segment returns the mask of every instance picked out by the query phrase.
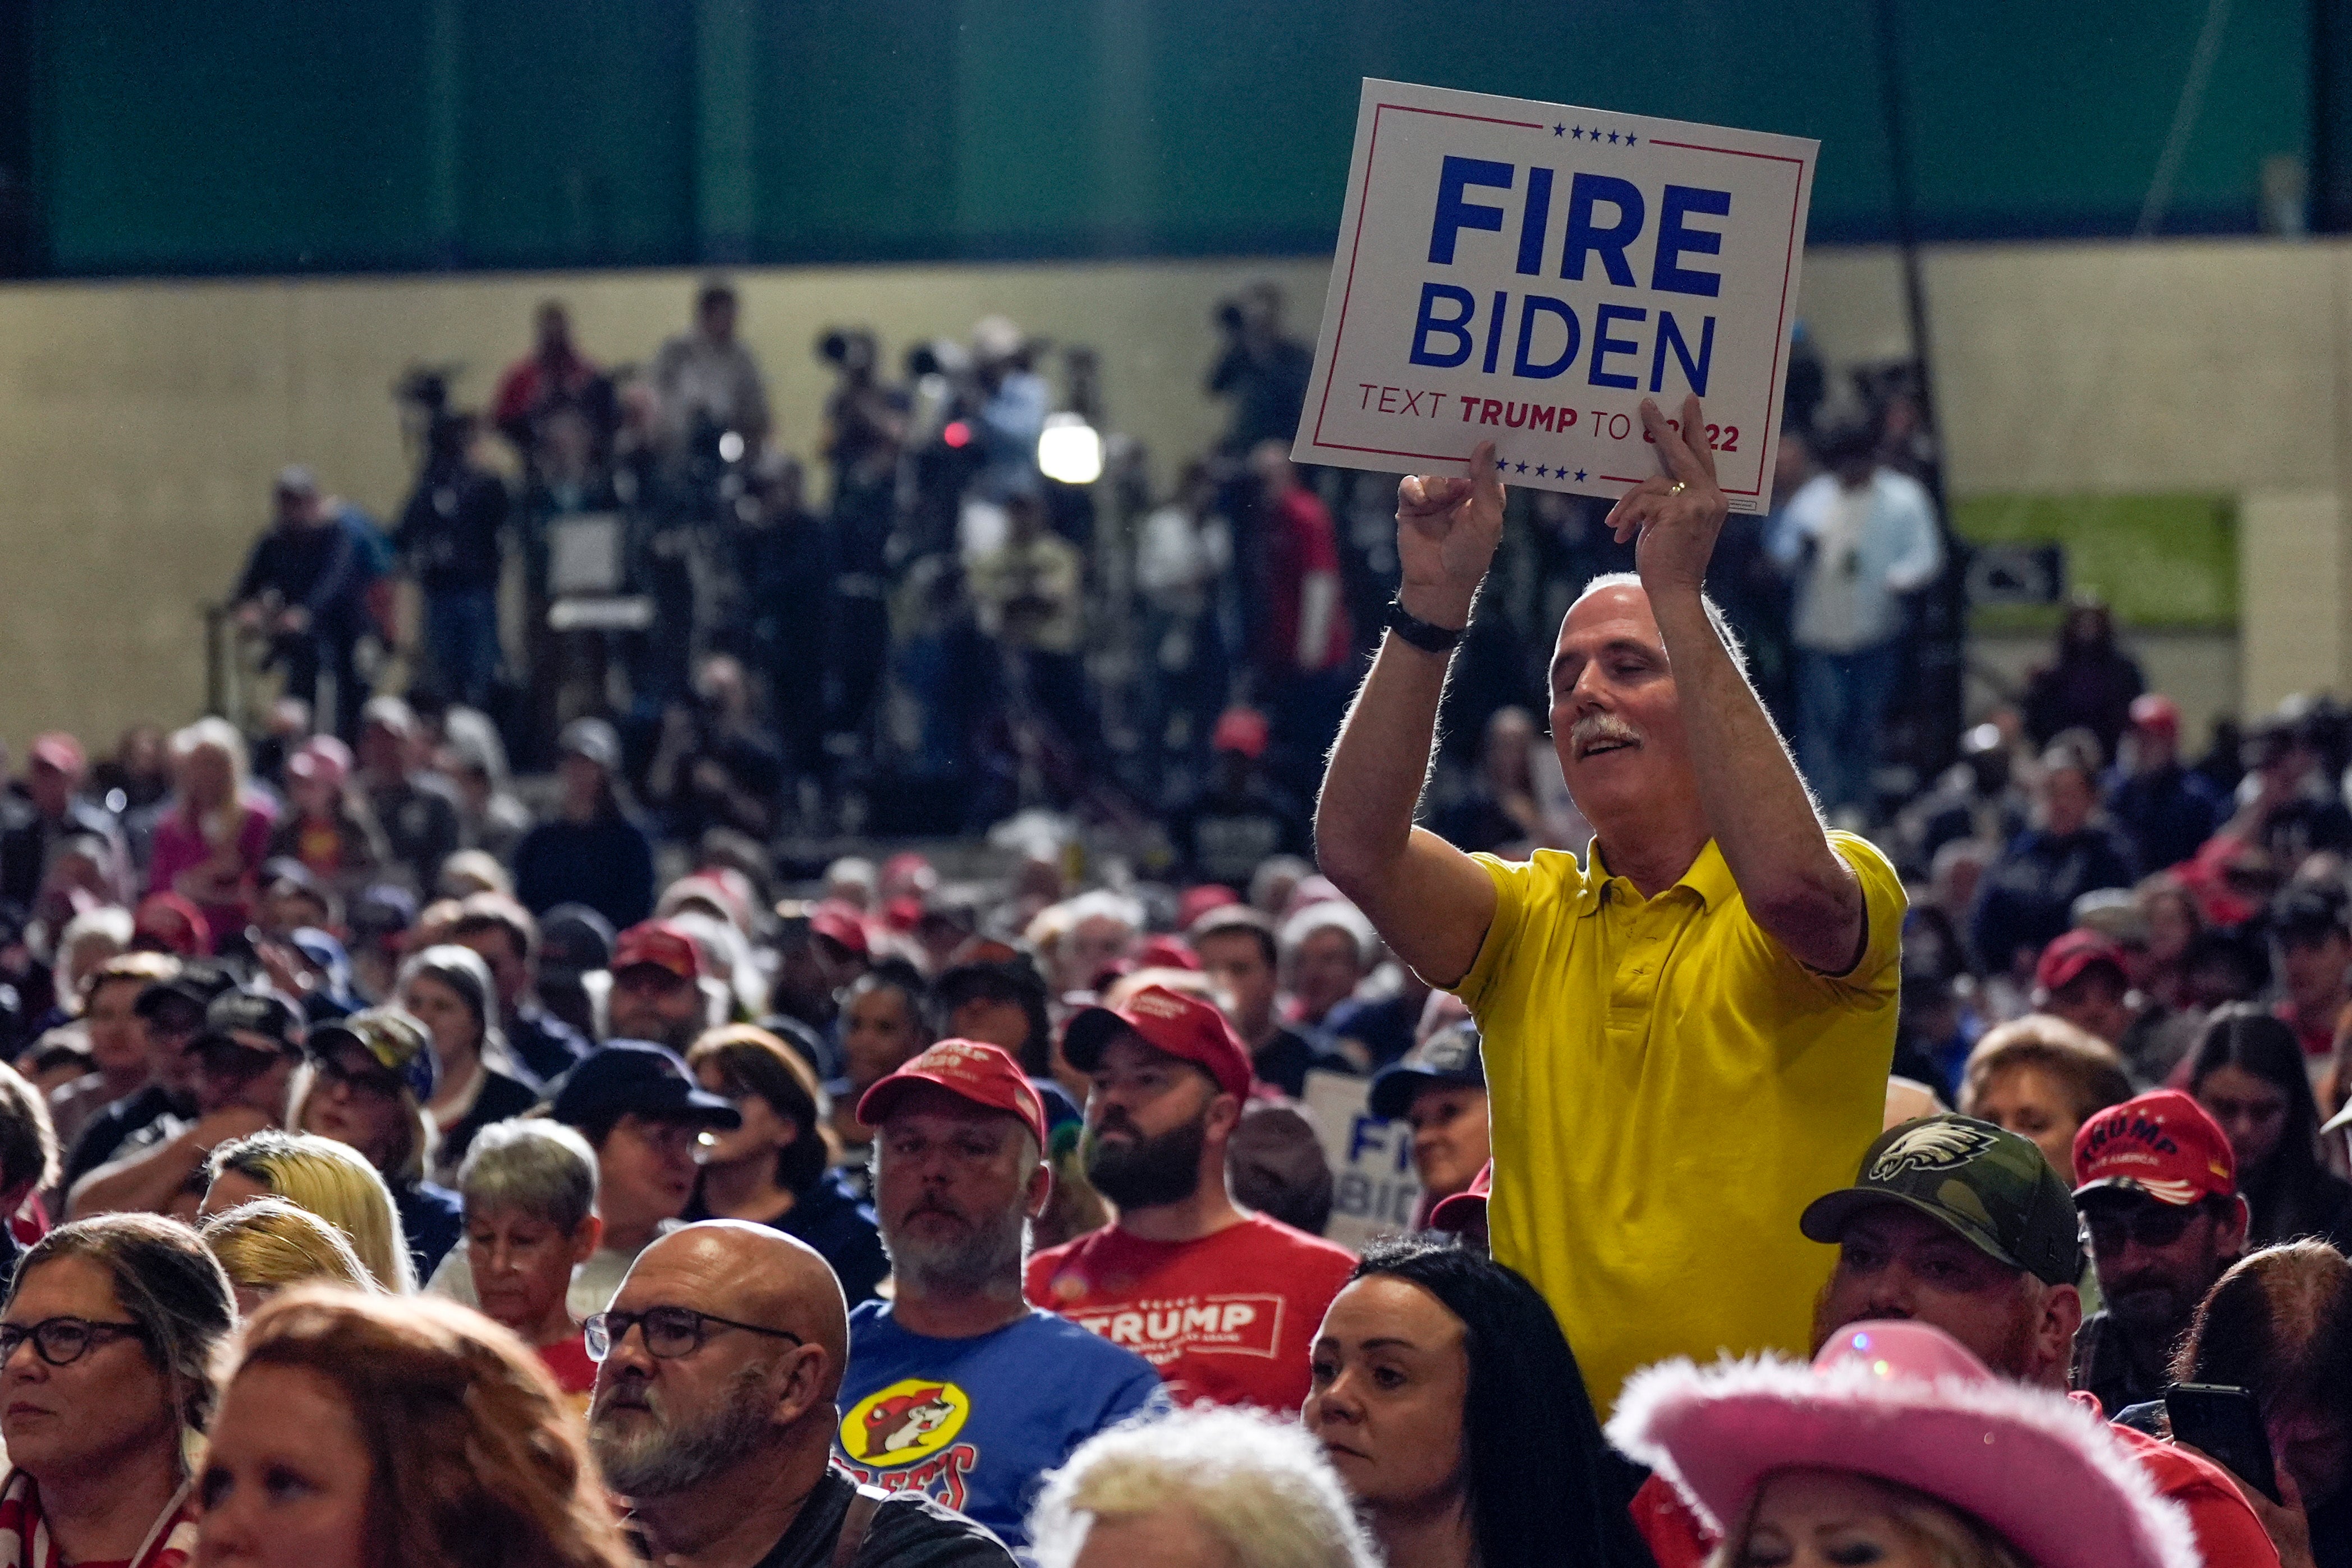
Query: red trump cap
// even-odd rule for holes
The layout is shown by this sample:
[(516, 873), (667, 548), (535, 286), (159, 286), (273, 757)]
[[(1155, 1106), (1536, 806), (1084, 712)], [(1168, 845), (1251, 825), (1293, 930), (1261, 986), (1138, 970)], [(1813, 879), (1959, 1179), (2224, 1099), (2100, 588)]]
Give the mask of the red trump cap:
[(1041, 1152), (1050, 1147), (1042, 1100), (1015, 1061), (999, 1047), (952, 1037), (936, 1043), (869, 1088), (859, 1101), (856, 1114), (869, 1126), (879, 1126), (908, 1088), (917, 1084), (931, 1084), (982, 1107), (1015, 1115), (1033, 1134)]
[(654, 965), (685, 980), (698, 980), (700, 976), (700, 952), (696, 942), (685, 931), (665, 919), (643, 921), (624, 931), (616, 939), (609, 967), (614, 973), (638, 965)]
[(1223, 1090), (1246, 1098), (1253, 1079), (1251, 1057), (1220, 1010), (1209, 1003), (1156, 984), (1139, 989), (1122, 1008), (1089, 1007), (1071, 1016), (1064, 1037), (1064, 1057), (1082, 1071), (1092, 1071), (1108, 1045), (1121, 1032), (1132, 1032), (1153, 1048), (1208, 1070)]
[(2079, 1128), (2074, 1142), (2077, 1198), (2096, 1191), (2137, 1192), (2173, 1207), (2186, 1206), (2207, 1197), (2230, 1195), (2237, 1190), (2234, 1153), (2222, 1129), (2195, 1099), (2179, 1089), (2156, 1089), (2095, 1113)]

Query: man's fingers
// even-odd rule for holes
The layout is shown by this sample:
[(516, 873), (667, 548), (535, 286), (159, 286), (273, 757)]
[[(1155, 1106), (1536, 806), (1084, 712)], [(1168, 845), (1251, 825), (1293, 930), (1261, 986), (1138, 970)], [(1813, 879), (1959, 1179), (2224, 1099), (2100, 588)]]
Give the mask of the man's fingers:
[(1691, 484), (1712, 479), (1711, 472), (1702, 466), (1654, 401), (1644, 397), (1639, 406), (1641, 416), (1658, 449), (1661, 466), (1673, 480)]
[(1505, 500), (1505, 488), (1499, 477), (1499, 468), (1495, 459), (1495, 443), (1490, 439), (1478, 442), (1469, 461), (1471, 489), (1477, 500), (1490, 505), (1498, 517)]
[(1715, 479), (1717, 471), (1712, 443), (1700, 437), (1706, 428), (1702, 406), (1696, 394), (1686, 395), (1683, 409), (1683, 430), (1690, 436), (1685, 444), (1711, 481)]
[(1431, 517), (1450, 511), (1473, 492), (1473, 480), (1463, 476), (1409, 476), (1400, 483), (1399, 511), (1401, 517)]

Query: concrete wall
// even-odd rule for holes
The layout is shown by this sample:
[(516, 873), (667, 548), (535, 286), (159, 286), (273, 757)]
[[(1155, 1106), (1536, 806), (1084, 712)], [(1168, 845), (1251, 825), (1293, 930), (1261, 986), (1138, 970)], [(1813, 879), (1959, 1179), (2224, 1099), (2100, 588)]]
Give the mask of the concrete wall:
[[(223, 595), (265, 512), (268, 476), (286, 461), (311, 462), (333, 487), (381, 513), (398, 504), (407, 466), (387, 387), (409, 363), (463, 362), (465, 396), (485, 398), (499, 367), (524, 350), (530, 306), (550, 293), (571, 300), (582, 342), (607, 362), (642, 360), (684, 317), (695, 278), (680, 271), (421, 279), (22, 286), (0, 289), (0, 544), (8, 594), (0, 633), (0, 737), (68, 722), (95, 739), (134, 719), (184, 720), (202, 700), (200, 605)], [(2144, 654), (2192, 691), (2258, 703), (2303, 687), (2352, 689), (2352, 553), (2345, 502), (2352, 483), (2352, 243), (2168, 240), (2160, 244), (1952, 247), (1930, 250), (1925, 266), (1950, 478), (1957, 493), (2225, 490), (2243, 495), (2244, 647), (2216, 638)], [(1001, 310), (1035, 333), (1102, 347), (1111, 422), (1150, 440), (1160, 470), (1214, 438), (1223, 412), (1201, 393), (1213, 303), (1246, 279), (1272, 276), (1287, 285), (1298, 331), (1310, 331), (1327, 268), (1311, 261), (759, 269), (741, 274), (746, 334), (767, 367), (786, 445), (806, 453), (829, 378), (808, 348), (816, 331), (837, 321), (879, 327), (892, 360), (915, 339), (965, 331), (980, 314)], [(1899, 273), (1891, 251), (1816, 249), (1807, 259), (1804, 315), (1833, 363), (1898, 353), (1906, 340)]]

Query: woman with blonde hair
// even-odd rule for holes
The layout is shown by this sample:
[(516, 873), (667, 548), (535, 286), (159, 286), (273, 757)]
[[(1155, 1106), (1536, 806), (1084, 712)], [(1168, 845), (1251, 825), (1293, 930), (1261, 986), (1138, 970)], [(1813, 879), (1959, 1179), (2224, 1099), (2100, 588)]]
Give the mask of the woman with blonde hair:
[(433, 1097), (436, 1068), (425, 1025), (395, 1008), (370, 1008), (313, 1027), (305, 1044), (309, 1060), (294, 1081), (288, 1118), (290, 1127), (351, 1146), (373, 1164), (391, 1193), (417, 1280), (428, 1280), (462, 1234), (461, 1206), (456, 1194), (425, 1179), (437, 1137), (425, 1107)]
[(412, 1296), (416, 1289), (413, 1267), (389, 1190), (372, 1164), (349, 1145), (311, 1135), (267, 1131), (223, 1144), (211, 1155), (209, 1184), (199, 1213), (206, 1219), (257, 1197), (280, 1196), (339, 1229), (378, 1288), (394, 1295)]
[(431, 1299), (401, 1302), (309, 1287), (271, 1300), (247, 1325), (197, 1488), (204, 1510), (197, 1545), (201, 1561), (320, 1568), (369, 1568), (377, 1564), (495, 1563), (518, 1568), (625, 1568), (631, 1561), (586, 1448), (584, 1431), (544, 1368), (512, 1332), (456, 1304)]
[(2120, 1056), (2102, 1040), (2054, 1016), (2035, 1014), (1996, 1027), (1981, 1037), (1966, 1060), (1959, 1100), (1960, 1112), (1997, 1125), (2033, 1142), (2070, 1189), (2074, 1184), (2073, 1144), (2075, 1132), (2095, 1112), (2130, 1099), (2134, 1091)]
[(248, 1315), (279, 1290), (297, 1284), (318, 1282), (370, 1293), (379, 1289), (350, 1244), (333, 1226), (280, 1197), (258, 1197), (215, 1214), (204, 1222), (199, 1233), (230, 1280), (240, 1314)]
[(2159, 1494), (2147, 1469), (2099, 1416), (2062, 1394), (2000, 1379), (1942, 1331), (1916, 1321), (1865, 1321), (1839, 1330), (1810, 1365), (1768, 1356), (1701, 1368), (1682, 1358), (1640, 1371), (1625, 1386), (1606, 1433), (1618, 1448), (1664, 1477), (1723, 1542), (1709, 1568), (1823, 1562), (1873, 1563), (1878, 1568), (2195, 1568), (2202, 1561), (2188, 1512)]
[(176, 787), (173, 800), (156, 823), (151, 854), (150, 893), (173, 892), (194, 902), (215, 933), (239, 931), (251, 916), (257, 869), (266, 857), (276, 812), (268, 799), (248, 786), (247, 749), (241, 733), (225, 719), (208, 716), (174, 733), (170, 743)]

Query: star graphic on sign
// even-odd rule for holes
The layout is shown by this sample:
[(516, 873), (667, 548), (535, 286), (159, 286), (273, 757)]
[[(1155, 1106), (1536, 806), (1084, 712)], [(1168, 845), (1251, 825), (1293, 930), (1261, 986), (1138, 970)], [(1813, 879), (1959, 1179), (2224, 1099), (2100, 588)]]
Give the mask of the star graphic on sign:
[(1576, 481), (1580, 482), (1584, 481), (1587, 478), (1587, 474), (1585, 470), (1580, 469), (1575, 472), (1573, 477)]
[(1626, 143), (1629, 145), (1634, 144), (1638, 140), (1637, 136), (1630, 132), (1625, 135)]
[(1498, 458), (1495, 463), (1495, 467), (1497, 471), (1507, 471), (1509, 466), (1507, 460)]
[(1571, 129), (1571, 139), (1582, 139), (1585, 133), (1581, 125)]
[(1524, 473), (1528, 470), (1528, 466), (1524, 461), (1520, 461), (1516, 464), (1516, 472)]
[(1550, 470), (1543, 465), (1539, 464), (1535, 470), (1539, 477), (1549, 477)]
[(1611, 144), (1617, 144), (1621, 139), (1618, 132), (1612, 131), (1608, 133), (1608, 140)]
[(1564, 125), (1559, 124), (1555, 124), (1552, 132), (1557, 138), (1565, 134), (1565, 129)]

